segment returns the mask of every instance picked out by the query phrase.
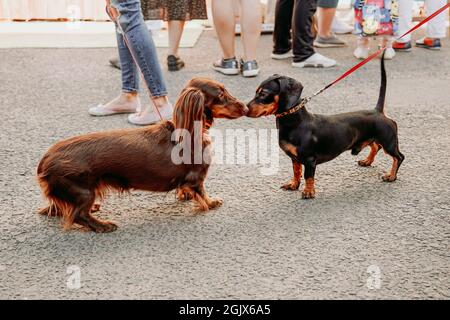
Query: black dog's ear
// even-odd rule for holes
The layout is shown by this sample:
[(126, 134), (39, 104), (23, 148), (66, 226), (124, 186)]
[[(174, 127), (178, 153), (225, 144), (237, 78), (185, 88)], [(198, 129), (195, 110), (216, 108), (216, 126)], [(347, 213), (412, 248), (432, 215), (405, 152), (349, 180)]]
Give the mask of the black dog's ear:
[(287, 77), (280, 77), (278, 81), (279, 83), (280, 89), (278, 107), (278, 111), (285, 111), (292, 108), (300, 102), (303, 87), (300, 82), (299, 82), (294, 79)]

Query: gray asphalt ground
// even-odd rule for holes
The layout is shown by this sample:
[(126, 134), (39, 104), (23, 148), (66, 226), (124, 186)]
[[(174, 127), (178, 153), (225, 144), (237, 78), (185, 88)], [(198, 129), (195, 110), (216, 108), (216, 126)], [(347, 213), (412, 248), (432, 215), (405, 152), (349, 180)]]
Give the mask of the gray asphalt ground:
[[(0, 171), (0, 298), (12, 299), (181, 298), (282, 298), (304, 299), (343, 298), (450, 298), (449, 252), (450, 236), (450, 159), (450, 41), (445, 39), (443, 51), (433, 52), (417, 48), (410, 53), (399, 53), (395, 60), (387, 62), (388, 82), (387, 114), (398, 121), (400, 148), (407, 158), (400, 169), (398, 181), (390, 184), (381, 182), (381, 175), (390, 168), (391, 160), (381, 152), (371, 168), (358, 167), (356, 161), (366, 156), (367, 149), (355, 158), (347, 152), (331, 162), (319, 166), (317, 172), (317, 199), (309, 201), (301, 199), (301, 193), (281, 191), (280, 186), (291, 178), (290, 160), (280, 151), (280, 169), (276, 175), (261, 175), (262, 165), (216, 165), (212, 167), (206, 186), (211, 195), (223, 198), (225, 205), (204, 215), (193, 214), (191, 204), (176, 202), (174, 192), (166, 194), (134, 192), (129, 196), (110, 195), (98, 216), (118, 222), (119, 230), (110, 234), (94, 234), (80, 230), (62, 231), (59, 219), (40, 216), (35, 211), (44, 204), (35, 177), (36, 166), (47, 148), (58, 140), (74, 135), (129, 126), (124, 115), (102, 118), (89, 117), (86, 107), (113, 98), (120, 90), (119, 72), (109, 67), (107, 59), (115, 54), (115, 49), (28, 49), (0, 50), (0, 104), (1, 108)], [(270, 60), (271, 36), (262, 36), (257, 57), (262, 71), (259, 77), (251, 79), (223, 76), (212, 71), (210, 65), (220, 55), (217, 41), (211, 31), (205, 31), (194, 49), (182, 49), (181, 54), (187, 63), (185, 70), (175, 73), (164, 71), (173, 102), (186, 81), (195, 76), (207, 76), (223, 82), (231, 93), (245, 101), (250, 99), (259, 83), (274, 72), (298, 78), (305, 86), (304, 94), (311, 94), (357, 62), (351, 55), (355, 39), (352, 35), (344, 36), (351, 44), (345, 48), (319, 51), (338, 60), (339, 66), (328, 70), (292, 69), (289, 61)], [(330, 114), (374, 107), (378, 96), (379, 66), (378, 58), (309, 104), (307, 108), (318, 113)], [(242, 118), (234, 121), (217, 121), (215, 129), (243, 128), (275, 129), (274, 117), (259, 119)], [(70, 289), (66, 282), (71, 279), (66, 269), (73, 265), (80, 267), (81, 289)], [(165, 49), (158, 49), (160, 61), (165, 61)]]

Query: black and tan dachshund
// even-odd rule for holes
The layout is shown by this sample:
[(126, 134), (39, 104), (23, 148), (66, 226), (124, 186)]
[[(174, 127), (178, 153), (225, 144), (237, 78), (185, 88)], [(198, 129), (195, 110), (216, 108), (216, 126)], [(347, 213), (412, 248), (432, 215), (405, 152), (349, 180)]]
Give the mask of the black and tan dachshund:
[(397, 126), (396, 122), (385, 115), (384, 110), (387, 81), (383, 55), (381, 62), (381, 84), (378, 102), (374, 109), (339, 114), (328, 116), (309, 113), (301, 102), (302, 85), (294, 79), (279, 75), (274, 75), (260, 84), (252, 101), (248, 103), (248, 117), (258, 117), (274, 114), (279, 132), (279, 146), (292, 159), (294, 175), (293, 180), (281, 187), (286, 190), (295, 190), (299, 188), (303, 164), (304, 170), (305, 186), (301, 196), (306, 199), (315, 198), (315, 187), (314, 178), (317, 165), (331, 160), (347, 150), (351, 150), (352, 155), (357, 155), (365, 146), (370, 146), (370, 152), (367, 158), (358, 162), (360, 166), (370, 166), (373, 162), (376, 155), (381, 148), (393, 159), (392, 167), (389, 173), (383, 176), (383, 181), (392, 182), (396, 180), (398, 170), (404, 158), (403, 154), (399, 151), (398, 143)]

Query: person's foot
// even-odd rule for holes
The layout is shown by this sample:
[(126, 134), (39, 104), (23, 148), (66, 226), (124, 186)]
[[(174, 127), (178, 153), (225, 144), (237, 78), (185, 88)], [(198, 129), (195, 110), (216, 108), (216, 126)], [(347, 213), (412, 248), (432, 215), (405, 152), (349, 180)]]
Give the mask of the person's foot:
[(180, 58), (174, 55), (169, 55), (167, 58), (167, 63), (169, 72), (170, 71), (178, 71), (184, 67), (185, 65), (184, 61)]
[(337, 34), (345, 34), (350, 33), (353, 31), (353, 27), (347, 24), (335, 16), (332, 23), (332, 31)]
[(95, 116), (105, 116), (117, 114), (128, 113), (132, 113), (139, 112), (140, 108), (140, 101), (137, 94), (131, 94), (123, 93), (119, 96), (108, 103), (104, 105), (100, 104), (96, 106), (90, 107), (88, 111), (90, 115)]
[(252, 60), (244, 62), (241, 58), (240, 63), (241, 71), (243, 76), (246, 77), (254, 77), (258, 75), (259, 73), (259, 68), (257, 63), (256, 60)]
[(292, 50), (290, 50), (284, 53), (276, 53), (272, 52), (271, 54), (271, 58), (277, 60), (281, 60), (286, 59), (294, 57), (293, 56)]
[(395, 51), (404, 52), (408, 52), (412, 50), (411, 41), (403, 42), (394, 41), (392, 45), (392, 47)]
[(358, 59), (366, 59), (369, 55), (369, 48), (365, 46), (356, 46), (358, 47), (354, 50), (353, 55)]
[(336, 65), (336, 61), (332, 59), (326, 57), (318, 53), (314, 53), (314, 54), (305, 60), (300, 62), (293, 62), (291, 66), (301, 68), (306, 67), (324, 67), (322, 68), (332, 67)]
[(441, 43), (439, 38), (433, 38), (425, 37), (415, 41), (416, 46), (432, 50), (440, 50), (441, 46)]
[(173, 109), (171, 103), (166, 103), (162, 107), (158, 107), (158, 112), (154, 110), (149, 106), (140, 112), (132, 114), (128, 116), (128, 122), (137, 125), (150, 125), (158, 122), (162, 120), (168, 120), (172, 118)]
[(313, 44), (316, 47), (320, 47), (324, 48), (329, 47), (342, 47), (347, 45), (348, 44), (344, 41), (340, 39), (333, 34), (329, 37), (323, 37), (317, 36)]
[(121, 65), (119, 57), (114, 57), (109, 60), (109, 61), (112, 67), (116, 68), (120, 70), (121, 69)]
[(213, 67), (214, 70), (226, 75), (235, 75), (239, 74), (239, 64), (235, 57), (231, 58), (225, 59), (221, 59), (216, 62), (214, 62)]
[[(395, 57), (396, 53), (394, 49), (391, 47), (389, 47), (385, 49), (385, 53), (384, 56), (385, 60), (391, 60)], [(379, 57), (381, 58), (381, 54)]]

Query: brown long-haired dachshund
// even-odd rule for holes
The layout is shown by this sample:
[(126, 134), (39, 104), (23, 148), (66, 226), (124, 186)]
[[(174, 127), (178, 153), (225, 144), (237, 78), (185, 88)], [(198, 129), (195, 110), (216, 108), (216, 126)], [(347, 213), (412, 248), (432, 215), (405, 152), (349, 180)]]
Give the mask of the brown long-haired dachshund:
[[(200, 144), (204, 149), (211, 143), (206, 131), (212, 124), (214, 118), (223, 118), (234, 119), (246, 114), (247, 106), (228, 93), (222, 84), (212, 80), (203, 78), (193, 78), (185, 87), (175, 104), (172, 121), (165, 121), (143, 128), (118, 130), (88, 134), (67, 139), (57, 143), (50, 148), (40, 162), (37, 170), (38, 180), (44, 195), (49, 200), (49, 206), (40, 210), (41, 214), (64, 217), (66, 228), (76, 223), (96, 232), (110, 232), (117, 229), (117, 225), (108, 221), (101, 221), (93, 217), (91, 213), (99, 210), (99, 206), (94, 204), (96, 199), (102, 199), (108, 190), (125, 191), (133, 189), (162, 192), (180, 188), (180, 194), (191, 195), (200, 210), (204, 211), (220, 206), (223, 201), (207, 197), (204, 184), (209, 165), (209, 161), (174, 163), (172, 155), (173, 149), (181, 143), (187, 143), (186, 135), (179, 135), (178, 139), (173, 138), (173, 133), (188, 132), (193, 141), (196, 137), (200, 139)], [(196, 121), (202, 126), (200, 134), (194, 131)], [(193, 152), (188, 158), (193, 159)]]

